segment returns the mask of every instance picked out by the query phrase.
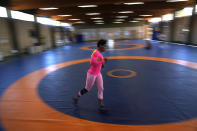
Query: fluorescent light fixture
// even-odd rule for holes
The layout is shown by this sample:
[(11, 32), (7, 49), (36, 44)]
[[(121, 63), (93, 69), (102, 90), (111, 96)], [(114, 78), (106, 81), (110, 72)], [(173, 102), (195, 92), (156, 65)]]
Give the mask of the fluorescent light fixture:
[(144, 4), (144, 2), (132, 2), (128, 3), (124, 3), (124, 4), (129, 5), (135, 5), (140, 4)]
[(144, 20), (144, 18), (135, 18), (133, 19), (139, 21), (140, 20)]
[(152, 23), (157, 23), (161, 21), (161, 18), (160, 17), (156, 17), (151, 19), (148, 21)]
[(0, 5), (0, 10), (1, 14), (0, 12), (0, 17), (9, 17), (7, 15), (7, 11), (5, 7), (1, 7)]
[(105, 24), (103, 23), (94, 23), (97, 24)]
[(165, 2), (182, 2), (187, 1), (189, 0), (168, 0)]
[(121, 22), (112, 22), (115, 23), (123, 23)]
[(96, 5), (84, 5), (80, 6), (77, 6), (82, 8), (95, 7), (99, 7)]
[(153, 15), (141, 15), (139, 16), (148, 17)]
[(116, 18), (128, 18), (128, 16), (116, 16)]
[(29, 14), (17, 11), (11, 11), (11, 17), (14, 19), (22, 20), (26, 21), (30, 21), (33, 22), (34, 20), (34, 16)]
[(135, 13), (132, 11), (120, 11), (122, 12), (117, 12), (120, 13)]
[(100, 15), (100, 13), (86, 13), (86, 15)]
[(81, 19), (68, 19), (71, 20), (76, 21)]
[(64, 17), (71, 16), (73, 15), (59, 15), (57, 16)]
[(126, 21), (123, 19), (115, 19), (115, 21)]
[(98, 20), (93, 22), (98, 22), (101, 23), (105, 21), (102, 20)]
[(140, 21), (130, 21), (128, 22), (132, 22), (135, 23)]
[(49, 7), (51, 8), (38, 8), (41, 10), (54, 10), (59, 8)]
[(102, 19), (104, 18), (96, 17), (94, 18), (90, 18), (92, 19), (99, 20), (97, 19)]
[(84, 21), (83, 21), (77, 21), (79, 22), (74, 22), (80, 24), (85, 23)]

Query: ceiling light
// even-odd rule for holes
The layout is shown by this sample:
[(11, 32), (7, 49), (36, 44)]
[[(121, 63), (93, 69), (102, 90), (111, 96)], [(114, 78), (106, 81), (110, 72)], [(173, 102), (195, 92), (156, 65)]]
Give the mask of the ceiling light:
[(182, 2), (187, 1), (189, 0), (168, 0), (165, 2)]
[(133, 5), (140, 4), (144, 4), (144, 2), (133, 2), (129, 3), (125, 3), (123, 4), (129, 5)]
[(51, 8), (38, 8), (41, 10), (54, 10), (59, 8), (49, 7)]
[(79, 22), (74, 22), (79, 24), (82, 23), (86, 23), (83, 21), (77, 21)]
[(77, 20), (81, 20), (79, 19), (70, 19), (68, 20), (73, 20), (73, 21)]
[(151, 16), (153, 15), (139, 15), (145, 17)]
[(117, 19), (114, 21), (126, 21), (123, 19)]
[(100, 13), (86, 13), (86, 15), (100, 15)]
[(115, 23), (123, 23), (121, 22), (112, 22)]
[(138, 21), (128, 21), (130, 22), (134, 22), (132, 23), (136, 22), (140, 22)]
[(116, 16), (116, 18), (128, 18), (128, 16)]
[(82, 8), (95, 7), (99, 7), (96, 5), (84, 5), (80, 6), (77, 6)]
[(57, 15), (61, 17), (71, 16), (73, 15)]
[(135, 13), (132, 11), (120, 11), (122, 12), (117, 12), (120, 13)]
[(144, 18), (135, 18), (133, 19), (138, 21), (139, 20), (144, 20)]
[(100, 22), (101, 23), (105, 21), (99, 20), (93, 22)]
[(97, 17), (95, 18), (90, 18), (93, 19), (102, 19), (104, 18)]
[(105, 24), (103, 23), (94, 23), (97, 24)]

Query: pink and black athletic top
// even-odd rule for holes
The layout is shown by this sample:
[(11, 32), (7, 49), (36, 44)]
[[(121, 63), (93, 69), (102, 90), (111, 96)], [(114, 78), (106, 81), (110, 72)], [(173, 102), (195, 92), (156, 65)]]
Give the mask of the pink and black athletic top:
[(88, 71), (88, 73), (92, 74), (93, 75), (99, 75), (100, 73), (101, 67), (102, 69), (102, 64), (105, 62), (103, 56), (98, 50), (94, 50), (93, 54), (92, 52), (90, 63), (91, 67)]

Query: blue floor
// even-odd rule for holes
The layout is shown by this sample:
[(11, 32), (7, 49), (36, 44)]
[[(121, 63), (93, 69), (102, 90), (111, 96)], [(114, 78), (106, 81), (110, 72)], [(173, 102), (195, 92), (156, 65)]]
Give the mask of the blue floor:
[[(1, 85), (0, 92), (0, 96), (6, 88), (12, 83), (16, 80), (36, 70), (46, 67), (50, 65), (56, 64), (68, 61), (86, 58), (89, 58), (91, 54), (91, 51), (81, 50), (80, 47), (86, 45), (93, 45), (88, 43), (84, 43), (82, 44), (75, 44), (62, 47), (51, 50), (45, 52), (20, 59), (15, 60), (4, 63), (0, 62), (0, 73), (1, 71), (0, 78), (0, 87)], [(148, 56), (157, 57), (168, 58), (184, 60), (195, 62), (197, 62), (197, 48), (192, 47), (188, 46), (172, 44), (167, 44), (164, 46), (160, 46), (158, 42), (154, 42), (154, 46), (151, 50), (139, 49), (133, 50), (129, 50), (123, 51), (125, 50), (117, 51), (110, 51), (104, 52), (104, 56)], [(141, 40), (132, 40), (129, 42), (119, 42), (122, 43), (127, 43), (134, 44), (138, 43), (142, 44), (145, 42)]]
[[(87, 94), (80, 98), (78, 107), (74, 107), (72, 103), (72, 97), (81, 89), (85, 86), (86, 77), (86, 73), (89, 67), (89, 62), (74, 65), (64, 68), (58, 70), (49, 74), (41, 81), (38, 89), (39, 95), (43, 101), (49, 105), (54, 109), (66, 114), (83, 119), (100, 122), (107, 123), (129, 125), (161, 124), (175, 122), (192, 119), (197, 117), (197, 104), (193, 104), (197, 102), (197, 88), (194, 88), (197, 83), (196, 79), (197, 77), (197, 70), (175, 64), (164, 62), (137, 60), (130, 60), (127, 59), (123, 60), (109, 60), (104, 69), (102, 69), (102, 74), (104, 82), (104, 102), (106, 106), (110, 111), (106, 114), (99, 114), (97, 111), (98, 107), (97, 92), (96, 86)], [(135, 77), (131, 78), (122, 78), (110, 77), (105, 73), (113, 69), (125, 69), (134, 71), (137, 73)], [(128, 72), (114, 72), (113, 74), (117, 76), (124, 76), (128, 75)]]
[[(90, 45), (92, 45), (92, 43), (81, 43), (79, 44), (74, 44), (61, 47), (47, 51), (34, 55), (19, 59), (15, 59), (4, 63), (2, 62), (1, 61), (0, 66), (0, 97), (5, 90), (5, 89), (9, 87), (13, 82), (30, 73), (36, 70), (46, 67), (50, 65), (56, 64), (68, 61), (82, 59), (86, 58), (90, 58), (92, 51), (85, 50), (81, 50), (80, 47)], [(169, 58), (174, 59), (185, 60), (193, 62), (197, 62), (197, 48), (189, 46), (169, 43), (162, 45), (158, 42), (154, 41), (153, 44), (153, 48), (149, 50), (143, 49), (128, 50), (112, 51), (108, 51), (104, 52), (103, 56), (148, 56), (152, 57)], [(142, 40), (131, 40), (128, 42), (117, 42), (117, 44), (142, 44), (146, 43)], [(0, 125), (0, 129), (1, 131), (1, 127)]]

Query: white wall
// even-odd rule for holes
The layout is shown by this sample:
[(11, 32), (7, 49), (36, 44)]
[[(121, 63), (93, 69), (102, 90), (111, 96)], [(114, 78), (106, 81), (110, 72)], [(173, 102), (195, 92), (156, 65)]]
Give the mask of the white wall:
[(170, 41), (171, 33), (170, 34), (171, 30), (171, 22), (169, 21), (170, 22), (166, 22), (164, 23), (162, 29), (163, 27), (162, 31), (164, 32), (162, 32), (165, 36), (165, 41)]
[(12, 46), (11, 45), (10, 37), (8, 27), (8, 23), (6, 18), (0, 18), (0, 52), (2, 52), (3, 56), (7, 56), (11, 55)]
[(130, 27), (124, 27), (106, 28), (86, 29), (80, 29), (77, 31), (84, 35), (84, 40), (87, 41), (103, 39), (133, 39), (144, 38), (148, 37), (146, 35), (148, 34), (147, 31), (148, 26), (146, 25), (142, 26)]
[(18, 42), (19, 43), (19, 47), (22, 52), (26, 49), (24, 48), (26, 48), (33, 45), (34, 42), (33, 41), (32, 37), (30, 35), (30, 30), (35, 30), (35, 27), (33, 22), (28, 22), (19, 20), (15, 20), (16, 33)]
[(189, 29), (189, 17), (184, 17), (180, 18), (176, 18), (175, 21), (175, 25), (174, 29), (175, 27), (174, 37), (174, 41), (186, 42), (187, 40), (188, 32), (186, 31), (182, 31), (185, 29)]
[(48, 49), (52, 48), (52, 41), (50, 29), (50, 26), (44, 25), (40, 25), (40, 32), (41, 38), (42, 40), (40, 41), (45, 42), (43, 44), (45, 45), (43, 45), (44, 49)]
[(193, 29), (193, 33), (192, 42), (195, 44), (197, 44), (197, 16), (196, 14), (195, 19), (193, 27), (195, 27)]
[(61, 37), (61, 32), (59, 27), (56, 27), (55, 30), (54, 34), (55, 42), (56, 46), (62, 46), (63, 45)]

